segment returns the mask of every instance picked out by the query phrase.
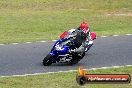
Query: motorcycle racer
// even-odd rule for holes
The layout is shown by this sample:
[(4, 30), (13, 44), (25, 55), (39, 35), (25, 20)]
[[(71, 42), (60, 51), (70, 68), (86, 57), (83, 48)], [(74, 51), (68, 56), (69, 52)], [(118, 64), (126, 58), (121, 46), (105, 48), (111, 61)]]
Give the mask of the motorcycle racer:
[[(93, 44), (93, 41), (92, 41), (91, 34), (90, 33), (92, 33), (90, 32), (90, 28), (88, 27), (88, 23), (87, 22), (82, 22), (79, 27), (75, 29), (71, 29), (71, 30), (69, 30), (68, 32), (77, 33), (77, 34), (81, 35), (81, 38), (84, 39), (84, 41), (82, 44), (76, 51), (78, 51), (79, 52), (80, 50), (85, 49), (85, 52), (87, 52)], [(80, 45), (79, 43), (81, 43), (79, 36), (78, 38), (76, 38), (75, 42), (77, 42)], [(79, 41), (80, 41), (80, 42)]]
[(84, 32), (85, 34), (86, 32), (87, 36), (85, 43), (85, 51), (88, 51), (93, 44), (93, 42), (91, 36), (90, 28), (88, 27), (88, 23), (87, 22), (83, 22), (82, 24), (81, 22), (79, 29), (82, 29)]
[(68, 31), (63, 32), (59, 37), (60, 37), (54, 44), (49, 54), (45, 57), (44, 57), (43, 61), (43, 65), (46, 66), (48, 66), (52, 64), (53, 63), (67, 63), (71, 65), (76, 64), (85, 56), (85, 52), (93, 45), (93, 40), (96, 39), (96, 33), (94, 32), (90, 32), (90, 28), (89, 30), (87, 22), (82, 22), (84, 23), (81, 23), (79, 27), (75, 29), (72, 29)]

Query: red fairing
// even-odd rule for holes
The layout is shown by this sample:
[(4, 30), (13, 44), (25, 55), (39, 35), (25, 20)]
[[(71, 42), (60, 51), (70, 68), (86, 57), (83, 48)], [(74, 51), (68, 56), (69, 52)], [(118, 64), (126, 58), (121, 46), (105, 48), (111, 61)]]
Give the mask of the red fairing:
[(68, 36), (68, 32), (66, 31), (64, 32), (60, 35), (60, 39), (63, 39), (67, 34)]
[(92, 40), (96, 39), (96, 33), (94, 32), (92, 32), (90, 33)]

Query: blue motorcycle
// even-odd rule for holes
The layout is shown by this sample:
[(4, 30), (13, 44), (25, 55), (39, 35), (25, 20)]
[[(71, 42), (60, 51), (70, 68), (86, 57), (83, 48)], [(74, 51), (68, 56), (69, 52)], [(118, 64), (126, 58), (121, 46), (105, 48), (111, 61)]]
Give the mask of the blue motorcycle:
[[(48, 66), (52, 64), (53, 63), (66, 63), (71, 65), (76, 64), (85, 56), (85, 50), (82, 50), (82, 52), (76, 52), (74, 51), (76, 48), (75, 44), (73, 40), (75, 37), (76, 36), (71, 37), (71, 35), (69, 33), (65, 32), (64, 32), (62, 36), (64, 37), (62, 38), (61, 38), (55, 42), (55, 45), (54, 43), (53, 47), (50, 52), (43, 60), (43, 64), (44, 66)], [(65, 38), (64, 36), (65, 34)]]

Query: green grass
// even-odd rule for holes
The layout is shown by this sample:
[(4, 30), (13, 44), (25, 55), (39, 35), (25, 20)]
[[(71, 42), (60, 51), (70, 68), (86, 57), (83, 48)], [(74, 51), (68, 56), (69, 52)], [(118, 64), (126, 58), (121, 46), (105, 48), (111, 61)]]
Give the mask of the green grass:
[[(0, 76), (0, 88), (132, 88), (132, 83), (128, 84), (86, 84), (83, 86), (78, 85), (76, 81), (76, 74), (78, 73), (74, 72), (69, 72), (63, 73), (63, 72), (61, 73), (55, 73), (39, 75), (33, 76), (17, 77), (9, 77), (1, 78)], [(115, 68), (103, 69), (93, 70), (89, 70), (85, 73), (90, 74), (128, 74), (132, 75), (132, 67), (124, 67), (120, 68)]]
[[(64, 31), (69, 29), (78, 27), (80, 23), (84, 20), (89, 22), (89, 24), (93, 31), (97, 32), (98, 37), (99, 36), (104, 35), (121, 34), (132, 33), (132, 5), (132, 0), (98, 0), (48, 0), (0, 0), (0, 43), (4, 43), (19, 42), (31, 41), (48, 40), (57, 39), (59, 34)], [(114, 15), (108, 16), (109, 12), (111, 14), (131, 14), (131, 15), (125, 16), (116, 16)]]

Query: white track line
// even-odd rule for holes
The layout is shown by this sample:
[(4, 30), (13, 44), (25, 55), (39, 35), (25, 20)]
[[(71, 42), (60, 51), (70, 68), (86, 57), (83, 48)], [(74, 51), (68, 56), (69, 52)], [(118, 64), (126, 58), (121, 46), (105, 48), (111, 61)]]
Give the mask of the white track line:
[(125, 65), (128, 66), (132, 66), (132, 65)]
[(31, 42), (24, 42), (27, 43), (33, 43)]
[(120, 36), (118, 35), (112, 35), (115, 36)]
[(16, 45), (16, 44), (20, 44), (18, 43), (10, 43)]
[(109, 37), (107, 36), (100, 36), (103, 37)]
[(6, 44), (0, 44), (1, 46)]
[(51, 40), (54, 41), (58, 41), (56, 40)]
[[(59, 73), (63, 73), (72, 72), (76, 72), (78, 70), (67, 70), (69, 71), (64, 71), (52, 72), (40, 73), (26, 74), (22, 75), (18, 75), (4, 76), (0, 76), (1, 77), (17, 77), (26, 76), (39, 75), (48, 74)], [(132, 65), (125, 65), (123, 66), (118, 66), (104, 67), (96, 68), (86, 69), (83, 70), (94, 70), (103, 69), (116, 68), (124, 67), (128, 66), (126, 67), (132, 66)]]
[[(105, 38), (106, 37), (110, 37), (108, 36), (101, 36), (99, 37)], [(36, 41), (38, 42), (42, 42), (43, 43), (48, 41)], [(14, 45), (18, 44), (20, 43), (10, 43)], [(0, 46), (4, 45), (8, 45), (6, 44), (0, 44)], [(121, 36), (119, 35), (111, 35), (114, 36)], [(34, 43), (32, 42), (24, 42), (27, 43)], [(132, 35), (132, 34), (124, 34), (127, 35)], [(51, 40), (55, 42), (56, 41), (58, 40)]]
[(132, 34), (125, 34), (128, 35), (132, 35)]
[(47, 42), (45, 41), (38, 41), (41, 42)]
[[(101, 67), (101, 69), (107, 69), (111, 67), (109, 67)], [(113, 66), (112, 65), (112, 67), (113, 67)]]

